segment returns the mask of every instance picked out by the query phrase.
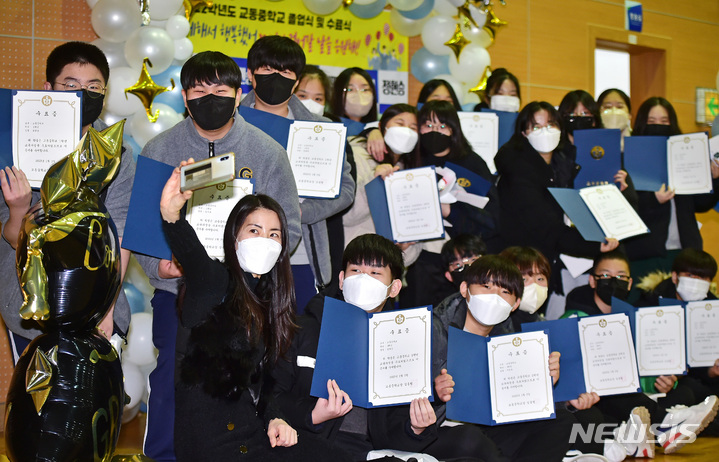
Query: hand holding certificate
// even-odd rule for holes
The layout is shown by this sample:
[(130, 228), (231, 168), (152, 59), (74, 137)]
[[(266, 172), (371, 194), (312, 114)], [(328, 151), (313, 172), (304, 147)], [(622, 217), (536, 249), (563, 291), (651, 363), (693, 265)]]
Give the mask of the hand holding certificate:
[(482, 337), (450, 326), (449, 335), (447, 371), (452, 375), (455, 384), (451, 399), (447, 403), (447, 417), (454, 420), (491, 425), (541, 419), (555, 418), (552, 379), (549, 370), (549, 355), (548, 336), (543, 332), (519, 333), (495, 337)]
[(458, 112), (462, 130), (463, 133), (471, 145), (474, 152), (483, 158), (491, 172), (496, 172), (496, 168), (494, 164), (494, 158), (498, 150), (499, 119), (496, 113), (489, 112)]
[(335, 380), (350, 397), (354, 405), (365, 408), (409, 403), (415, 398), (432, 397), (431, 362), (431, 336), (432, 320), (431, 309), (427, 307), (376, 313), (371, 314), (347, 303), (327, 297), (325, 301), (316, 361), (312, 382), (311, 396), (327, 398), (327, 380)]

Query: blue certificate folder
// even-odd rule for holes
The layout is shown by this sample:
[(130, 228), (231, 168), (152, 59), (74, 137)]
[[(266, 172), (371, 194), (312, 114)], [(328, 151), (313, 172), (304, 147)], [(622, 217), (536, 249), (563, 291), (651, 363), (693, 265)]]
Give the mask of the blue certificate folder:
[(465, 189), (468, 193), (486, 197), (493, 183), (465, 168), (450, 162), (446, 162), (445, 167), (454, 171), (457, 177), (457, 183)]
[[(373, 315), (351, 304), (326, 296), (324, 307), (315, 365), (310, 394), (316, 397), (328, 399), (327, 381), (331, 379), (336, 380), (340, 388), (349, 395), (354, 405), (364, 408), (382, 407), (372, 405), (369, 398), (369, 356), (370, 352), (369, 337), (370, 321)], [(427, 306), (428, 313), (431, 319), (431, 307)], [(398, 314), (406, 310), (395, 310)], [(428, 400), (433, 401), (431, 392)]]
[(667, 143), (668, 137), (662, 136), (634, 136), (624, 138), (624, 167), (631, 177), (637, 191), (656, 191), (660, 189), (662, 184), (668, 184)]
[(519, 113), (493, 110), (488, 108), (482, 108), (480, 112), (489, 112), (497, 114), (499, 121), (498, 138), (498, 142), (497, 146), (500, 147), (506, 143), (514, 135), (516, 121)]
[(122, 243), (122, 247), (129, 250), (158, 258), (170, 260), (172, 256), (170, 248), (165, 238), (162, 228), (162, 219), (160, 213), (160, 198), (165, 184), (172, 173), (174, 167), (143, 156), (138, 156), (135, 176)]
[(582, 167), (574, 181), (574, 189), (580, 189), (585, 187), (613, 183), (615, 174), (621, 169), (621, 131), (617, 129), (589, 129), (574, 131), (574, 141), (577, 151), (577, 163)]
[(565, 188), (548, 188), (549, 191), (570, 219), (585, 240), (592, 242), (604, 242), (605, 235), (601, 228), (589, 209), (584, 202), (577, 190)]
[[(449, 327), (448, 336), (447, 369), (455, 384), (451, 399), (447, 403), (447, 417), (454, 420), (485, 425), (498, 425), (492, 417), (492, 412), (489, 369), (488, 344), (491, 338), (470, 333), (454, 327)], [(547, 419), (555, 418), (554, 412)], [(533, 420), (547, 420), (545, 419), (529, 419)]]

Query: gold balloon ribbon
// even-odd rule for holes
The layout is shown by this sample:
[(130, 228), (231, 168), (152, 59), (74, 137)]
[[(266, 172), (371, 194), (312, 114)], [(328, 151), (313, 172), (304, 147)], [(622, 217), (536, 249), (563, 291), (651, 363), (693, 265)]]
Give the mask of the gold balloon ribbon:
[[(46, 225), (28, 231), (27, 248), (27, 261), (19, 276), (24, 302), (20, 309), (20, 314), (23, 319), (45, 320), (49, 319), (50, 312), (47, 300), (48, 296), (48, 282), (47, 275), (43, 262), (43, 254), (42, 247), (47, 242), (55, 242), (64, 238), (72, 232), (85, 217), (104, 217), (109, 219), (109, 215), (101, 212), (75, 212)], [(111, 255), (111, 262), (115, 262), (119, 256)], [(26, 226), (31, 225), (26, 220)]]
[(450, 40), (443, 44), (451, 48), (455, 55), (458, 62), (461, 52), (466, 45), (471, 42), (465, 38), (463, 34), (461, 26), (457, 23), (454, 34)]
[(129, 93), (133, 94), (139, 98), (145, 108), (148, 119), (152, 123), (156, 122), (159, 115), (159, 110), (153, 114), (152, 107), (152, 102), (156, 96), (164, 92), (173, 90), (175, 87), (174, 79), (171, 80), (172, 87), (165, 87), (157, 85), (153, 80), (147, 69), (147, 65), (152, 66), (151, 61), (146, 56), (143, 61), (142, 71), (138, 80), (135, 84), (125, 89), (125, 94)]
[(458, 7), (458, 14), (459, 18), (462, 18), (465, 23), (468, 21), (475, 27), (477, 28), (479, 27), (476, 22), (474, 18), (473, 18), (469, 9), (470, 4), (471, 4), (470, 0), (467, 0), (462, 6)]
[(95, 349), (90, 353), (89, 359), (91, 363), (96, 364), (100, 359), (107, 362), (111, 362), (119, 358), (113, 346), (110, 353), (104, 355), (100, 353)]
[(38, 415), (40, 415), (43, 407), (52, 388), (52, 381), (53, 373), (52, 364), (56, 365), (57, 345), (47, 353), (43, 353), (39, 348), (35, 350), (28, 366), (26, 373), (26, 390), (32, 397)]
[(58, 213), (71, 203), (79, 199), (78, 193), (84, 187), (91, 189), (95, 194), (99, 194), (114, 178), (119, 170), (122, 150), (122, 141), (125, 119), (99, 132), (91, 127), (87, 131), (74, 151), (51, 167), (46, 174), (41, 185), (41, 199), (45, 213)]
[(151, 19), (149, 11), (150, 6), (149, 4), (150, 0), (138, 0), (140, 10), (142, 19), (142, 23), (145, 27), (146, 26), (150, 24)]

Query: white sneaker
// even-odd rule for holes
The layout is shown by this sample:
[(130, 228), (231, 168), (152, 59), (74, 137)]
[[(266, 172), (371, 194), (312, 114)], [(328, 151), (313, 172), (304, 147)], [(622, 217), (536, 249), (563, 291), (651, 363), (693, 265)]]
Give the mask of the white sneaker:
[(667, 409), (667, 415), (659, 426), (655, 431), (658, 443), (664, 448), (664, 453), (669, 454), (675, 452), (688, 443), (693, 442), (698, 434), (705, 429), (708, 424), (715, 418), (719, 404), (718, 396), (712, 395), (705, 399), (702, 403), (689, 407), (680, 405)]
[(618, 428), (614, 430), (614, 440), (605, 440), (604, 454), (611, 462), (617, 462), (622, 460), (628, 456), (639, 458), (654, 458), (654, 446), (650, 431), (650, 416), (648, 410), (642, 406), (633, 408), (627, 421), (622, 423)]
[(597, 454), (589, 453), (585, 454), (578, 450), (569, 450), (566, 454), (562, 461), (563, 462), (611, 462), (607, 458), (601, 455)]

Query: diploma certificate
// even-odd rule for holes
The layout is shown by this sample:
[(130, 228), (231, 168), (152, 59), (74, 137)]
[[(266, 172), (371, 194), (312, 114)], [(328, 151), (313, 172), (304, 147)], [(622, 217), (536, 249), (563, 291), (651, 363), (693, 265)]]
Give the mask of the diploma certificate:
[(606, 236), (620, 240), (647, 232), (648, 228), (615, 185), (611, 184), (584, 188), (578, 192)]
[(223, 236), (226, 223), (232, 210), (239, 200), (245, 196), (253, 193), (254, 183), (249, 179), (235, 179), (230, 182), (220, 184), (196, 190), (188, 201), (186, 218), (188, 222), (194, 229), (200, 241), (210, 257), (224, 260), (225, 256), (223, 245)]
[(14, 165), (23, 170), (32, 188), (39, 188), (48, 169), (59, 160), (72, 152), (79, 142), (81, 130), (81, 92), (47, 91), (14, 91), (12, 106), (12, 140)]
[(712, 192), (712, 180), (710, 166), (709, 141), (706, 133), (694, 133), (669, 137), (667, 143), (667, 158), (669, 187), (675, 190), (675, 194), (698, 194)]
[(411, 242), (441, 238), (444, 234), (444, 228), (439, 199), (436, 174), (433, 166), (395, 172), (384, 180), (391, 227), (395, 242)]
[(498, 150), (499, 119), (497, 114), (489, 112), (458, 112), (463, 134), (465, 135), (475, 153), (482, 157), (485, 162), (492, 173), (496, 173), (496, 168), (494, 162), (494, 158)]
[(492, 419), (498, 423), (508, 423), (525, 420), (549, 418), (554, 412), (553, 395), (552, 391), (553, 385), (548, 366), (549, 351), (547, 335), (543, 332), (530, 332), (490, 338), (488, 344), (489, 375), (492, 409)]
[(706, 300), (702, 301), (689, 302), (686, 307), (687, 343), (687, 359), (690, 367), (711, 367), (719, 357), (719, 301), (715, 300)]
[(432, 319), (431, 313), (425, 308), (417, 308), (396, 312), (376, 313), (371, 315), (369, 330), (369, 401), (374, 406), (389, 405), (406, 403), (416, 398), (427, 397), (432, 393), (431, 368), (431, 341)]
[(673, 374), (680, 375), (686, 373), (686, 360), (684, 318), (684, 309), (680, 306), (665, 306), (661, 307), (639, 308), (636, 312), (636, 346), (637, 360), (640, 376), (669, 375)]
[(579, 319), (578, 323), (585, 381), (587, 392), (596, 392), (601, 396), (636, 392), (640, 386), (634, 346), (629, 318), (624, 314), (612, 314), (603, 316), (594, 316)]
[(342, 124), (336, 123), (310, 122), (296, 121), (290, 126), (287, 148), (289, 158), (300, 197), (325, 198), (335, 198), (339, 196), (344, 162), (344, 154), (346, 134), (347, 129)]

